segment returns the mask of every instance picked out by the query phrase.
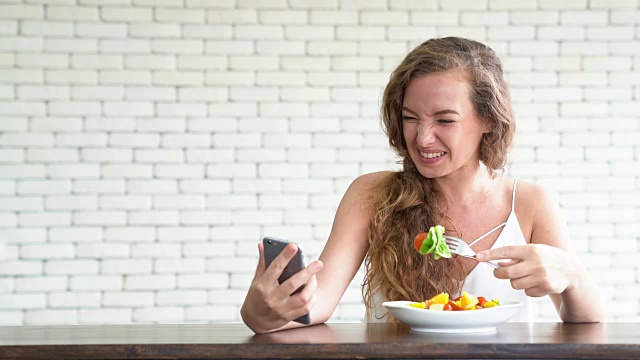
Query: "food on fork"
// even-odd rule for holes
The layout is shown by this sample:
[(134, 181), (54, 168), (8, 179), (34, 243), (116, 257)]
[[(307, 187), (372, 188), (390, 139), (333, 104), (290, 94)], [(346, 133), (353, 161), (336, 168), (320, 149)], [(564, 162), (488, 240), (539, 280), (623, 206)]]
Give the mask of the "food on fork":
[(461, 296), (452, 300), (450, 298), (448, 293), (439, 293), (430, 299), (423, 302), (413, 302), (408, 304), (408, 306), (416, 308), (440, 311), (454, 311), (475, 310), (489, 308), (501, 305), (499, 300), (494, 299), (489, 301), (484, 297), (477, 297), (467, 293), (468, 292), (463, 292)]
[(428, 232), (424, 232), (417, 235), (414, 240), (414, 246), (422, 255), (433, 253), (434, 259), (437, 260), (441, 257), (450, 258), (451, 256), (451, 252), (445, 241), (444, 236), (445, 229), (442, 225), (431, 226)]

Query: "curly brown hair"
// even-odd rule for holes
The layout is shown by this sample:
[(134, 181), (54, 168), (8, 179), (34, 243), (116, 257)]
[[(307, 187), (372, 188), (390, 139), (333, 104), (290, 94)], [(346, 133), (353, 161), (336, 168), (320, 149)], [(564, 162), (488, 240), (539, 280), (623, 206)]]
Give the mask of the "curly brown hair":
[(365, 273), (363, 295), (369, 320), (375, 301), (374, 294), (380, 294), (385, 301), (402, 300), (423, 301), (440, 292), (459, 293), (466, 275), (462, 262), (454, 258), (435, 261), (433, 257), (420, 255), (413, 247), (413, 238), (435, 224), (444, 224), (447, 218), (437, 205), (436, 191), (431, 180), (424, 177), (419, 173), (409, 155), (403, 134), (402, 117), (402, 107), (405, 91), (411, 79), (428, 74), (462, 69), (471, 88), (471, 101), (478, 118), (488, 126), (490, 131), (482, 136), (479, 147), (480, 159), (492, 176), (504, 167), (515, 130), (515, 125), (508, 86), (504, 78), (501, 62), (493, 50), (482, 43), (458, 37), (447, 37), (427, 40), (410, 52), (393, 72), (384, 91), (381, 109), (383, 129), (388, 137), (390, 146), (398, 156), (403, 166), (401, 171), (389, 173), (373, 186), (370, 193), (374, 216), (368, 231), (369, 250), (365, 262)]

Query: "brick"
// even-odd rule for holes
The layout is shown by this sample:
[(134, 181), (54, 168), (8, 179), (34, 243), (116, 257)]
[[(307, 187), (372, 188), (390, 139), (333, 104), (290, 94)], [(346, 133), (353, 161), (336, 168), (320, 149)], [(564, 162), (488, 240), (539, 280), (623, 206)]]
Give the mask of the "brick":
[(87, 37), (88, 38), (123, 38), (127, 37), (128, 30), (126, 24), (108, 23), (75, 23), (75, 35), (81, 38)]
[(172, 275), (130, 275), (125, 278), (125, 289), (130, 290), (155, 290), (172, 289), (176, 288), (176, 276)]
[(150, 84), (152, 79), (151, 77), (151, 73), (147, 71), (121, 70), (105, 70), (100, 72), (100, 81), (102, 84), (115, 85), (139, 85)]
[(147, 308), (134, 309), (132, 318), (134, 322), (168, 322), (177, 323), (184, 322), (185, 318), (184, 313), (185, 309), (182, 307), (153, 307)]
[(338, 25), (335, 37), (339, 40), (349, 40), (360, 41), (365, 40), (376, 41), (380, 41), (385, 39), (385, 28), (380, 26), (354, 26)]
[(535, 28), (532, 26), (489, 26), (487, 36), (488, 39), (495, 40), (532, 40), (535, 38), (536, 34)]
[(192, 163), (199, 163), (216, 162), (229, 163), (235, 161), (235, 149), (187, 149), (186, 154), (187, 162)]
[(280, 98), (286, 102), (295, 102), (308, 101), (313, 102), (317, 101), (321, 102), (325, 101), (329, 101), (330, 97), (329, 89), (325, 88), (299, 87), (285, 87), (281, 89)]
[(151, 178), (153, 175), (153, 166), (146, 164), (103, 164), (102, 167), (102, 177), (107, 178), (113, 177), (120, 178)]
[(128, 275), (133, 274), (148, 274), (152, 273), (152, 261), (148, 259), (103, 259), (101, 262), (101, 273), (106, 274), (124, 274)]
[(321, 70), (329, 70), (331, 62), (330, 57), (306, 57), (288, 56), (281, 57), (281, 65), (282, 69), (286, 70), (301, 71), (310, 70), (308, 71)]
[(205, 116), (207, 113), (207, 108), (205, 104), (183, 103), (167, 103), (165, 104), (161, 103), (156, 105), (156, 111), (158, 115), (166, 117), (176, 117), (183, 116), (188, 117), (201, 116)]
[[(38, 261), (11, 261), (3, 260), (0, 264), (0, 275), (7, 275), (11, 276), (22, 275), (41, 275), (43, 272), (42, 262)], [(1, 309), (4, 306), (0, 306)]]
[[(309, 105), (303, 102), (295, 103), (264, 102), (260, 102), (258, 111), (261, 116), (270, 117), (280, 116), (291, 117), (308, 117), (309, 113)], [(306, 122), (309, 119), (305, 119)]]
[(141, 23), (137, 24), (133, 23), (128, 26), (130, 35), (133, 37), (150, 38), (158, 37), (163, 38), (175, 38), (180, 37), (181, 29), (179, 24), (165, 23)]
[(57, 261), (48, 261), (45, 265), (45, 270), (44, 268), (46, 274), (54, 274), (67, 275), (94, 274), (98, 272), (99, 262), (94, 260), (61, 260)]
[(33, 229), (15, 228), (10, 229), (0, 229), (0, 238), (2, 238), (4, 242), (8, 244), (17, 243), (21, 244), (28, 243), (40, 243), (46, 241), (46, 231), (43, 229)]
[(634, 28), (631, 26), (610, 26), (590, 27), (586, 28), (586, 36), (588, 40), (630, 40), (634, 38)]
[[(166, 69), (174, 69), (176, 66), (176, 60), (174, 56), (164, 55), (145, 55), (129, 54), (125, 54), (124, 58), (125, 64), (125, 69), (150, 69), (155, 70)], [(149, 77), (149, 80), (151, 76), (145, 75)]]
[(102, 54), (98, 55), (92, 54), (71, 54), (71, 65), (75, 68), (103, 69), (121, 69), (123, 66), (123, 57), (120, 55), (110, 55)]
[(232, 226), (215, 225), (211, 227), (210, 239), (215, 242), (225, 242), (235, 240), (254, 240), (260, 238), (260, 228), (257, 226), (240, 226), (236, 225)]
[(102, 19), (107, 21), (126, 22), (124, 23), (133, 22), (152, 22), (153, 16), (153, 10), (149, 8), (131, 7), (124, 7), (106, 6), (100, 8), (100, 14)]
[(179, 289), (223, 289), (228, 287), (229, 279), (227, 274), (183, 274), (177, 276)]
[(345, 25), (347, 24), (356, 25), (358, 22), (359, 15), (357, 11), (341, 9), (339, 11), (333, 10), (328, 10), (312, 9), (309, 13), (309, 24), (332, 25)]
[(584, 40), (586, 36), (585, 34), (585, 30), (583, 27), (575, 26), (547, 26), (543, 27), (539, 27), (537, 30), (537, 34), (539, 39), (548, 40)]
[(133, 226), (121, 227), (115, 227), (111, 226), (106, 228), (104, 234), (104, 241), (129, 242), (133, 243), (138, 242), (147, 242), (154, 241), (156, 237), (156, 233), (154, 227), (137, 227)]
[(132, 309), (106, 309), (78, 309), (77, 320), (79, 324), (91, 324), (95, 325), (110, 324), (122, 324), (131, 322), (132, 313)]
[(533, 61), (533, 67), (535, 70), (552, 71), (550, 70), (567, 71), (582, 71), (582, 59), (577, 56), (542, 56), (540, 57), (536, 56)]
[(5, 326), (18, 326), (23, 325), (23, 312), (21, 311), (0, 311), (0, 325)]
[(182, 150), (161, 150), (145, 149), (135, 150), (135, 161), (141, 163), (180, 163), (184, 162), (184, 155)]
[(157, 147), (160, 143), (160, 136), (157, 134), (126, 133), (113, 133), (109, 135), (109, 145), (113, 147), (117, 147), (121, 146), (126, 147)]
[(221, 210), (232, 209), (258, 209), (258, 200), (256, 196), (251, 194), (231, 194), (229, 195), (212, 195), (207, 197), (207, 209), (217, 209)]
[(92, 243), (88, 244), (76, 244), (76, 255), (79, 259), (86, 258), (106, 259), (113, 258), (124, 258), (129, 256), (129, 247), (125, 244), (103, 243)]
[(150, 196), (141, 196), (127, 195), (125, 196), (101, 196), (99, 205), (100, 209), (119, 210), (128, 209), (126, 210), (137, 209), (150, 209), (152, 204), (152, 200)]
[(36, 277), (16, 278), (16, 291), (21, 293), (25, 292), (29, 292), (42, 293), (46, 292), (66, 290), (68, 285), (67, 277), (47, 276), (49, 277)]
[(105, 292), (103, 296), (103, 305), (111, 307), (149, 307), (154, 305), (154, 296), (153, 292)]
[(208, 10), (206, 16), (206, 20), (208, 23), (219, 24), (249, 24), (256, 23), (258, 19), (257, 15), (257, 11), (254, 9), (245, 9), (223, 10), (215, 9), (217, 10)]
[(119, 290), (122, 288), (123, 280), (121, 276), (116, 276), (96, 275), (94, 276), (73, 276), (70, 280), (70, 290), (75, 291), (108, 291)]
[(299, 193), (308, 193), (312, 194), (329, 193), (333, 193), (335, 189), (334, 188), (333, 181), (329, 179), (285, 179), (282, 186), (284, 190), (283, 193), (287, 194), (288, 193), (294, 194)]
[(74, 192), (81, 193), (124, 193), (125, 189), (125, 184), (124, 180), (120, 179), (118, 180), (75, 180), (73, 186)]
[(55, 68), (65, 68), (65, 69), (69, 67), (69, 55), (65, 54), (46, 54), (38, 53), (37, 55), (31, 54), (19, 54), (15, 58), (15, 63), (22, 68), (48, 69)]
[(134, 194), (144, 194), (167, 193), (177, 193), (177, 182), (174, 180), (129, 180), (127, 186), (128, 192)]
[(0, 5), (0, 19), (42, 19), (44, 15), (43, 7), (38, 5)]
[(235, 255), (235, 244), (231, 243), (185, 243), (183, 246), (183, 256), (190, 257), (230, 257)]
[(71, 164), (67, 165), (47, 165), (47, 175), (51, 178), (96, 178), (100, 176), (100, 167), (95, 164)]
[(46, 177), (45, 167), (41, 165), (0, 165), (0, 178), (11, 178), (15, 179), (26, 178), (42, 178)]
[[(459, 25), (459, 13), (456, 11), (412, 11), (410, 14), (410, 25), (422, 25), (431, 27), (434, 26), (441, 26), (443, 25), (448, 26), (455, 25)], [(430, 37), (431, 31), (426, 33), (418, 39), (423, 40)], [(435, 27), (433, 31), (435, 34)]]
[(239, 149), (237, 152), (237, 160), (240, 162), (250, 162), (254, 163), (271, 162), (281, 162), (285, 161), (285, 153), (284, 149), (269, 149), (257, 148), (255, 149)]
[(98, 73), (94, 70), (77, 70), (50, 70), (46, 71), (46, 82), (54, 84), (54, 83), (67, 84), (97, 84), (98, 80)]
[(24, 325), (46, 325), (75, 324), (77, 317), (76, 310), (69, 310), (66, 309), (62, 310), (34, 310), (26, 311), (24, 315)]
[(175, 291), (159, 291), (156, 296), (156, 303), (159, 305), (192, 305), (207, 304), (207, 292), (203, 290), (193, 290), (189, 291), (181, 290)]
[(282, 189), (282, 181), (279, 179), (232, 179), (232, 189), (233, 193), (249, 193), (253, 194), (258, 193), (280, 193)]
[(203, 165), (197, 164), (185, 164), (181, 165), (165, 164), (160, 164), (155, 166), (155, 176), (158, 178), (203, 178), (205, 169)]
[[(38, 84), (43, 83), (43, 71), (36, 69), (10, 69), (6, 70), (2, 69), (0, 72), (0, 82), (6, 83), (17, 84), (23, 83), (21, 84), (33, 83)], [(6, 110), (2, 110), (1, 113), (8, 113)]]
[(288, 123), (287, 119), (281, 118), (263, 118), (250, 118), (240, 119), (238, 122), (238, 129), (242, 132), (249, 132), (272, 133), (282, 133), (287, 132), (288, 128)]
[(555, 1), (551, 0), (540, 0), (538, 6), (544, 9), (582, 9), (587, 8), (587, 0), (568, 0), (560, 2)]
[(71, 227), (62, 227), (52, 228), (48, 230), (49, 234), (49, 241), (54, 242), (76, 242), (80, 243), (85, 242), (91, 242), (102, 241), (103, 235), (102, 229), (98, 227), (88, 227), (75, 226)]
[(128, 216), (128, 223), (135, 225), (137, 224), (142, 225), (158, 225), (164, 222), (167, 224), (174, 224), (178, 223), (178, 213), (171, 211), (140, 211), (136, 212), (130, 212)]
[(57, 308), (82, 307), (98, 307), (100, 303), (100, 293), (77, 293), (59, 292), (55, 292), (48, 295), (48, 303), (50, 307)]
[[(78, 211), (74, 213), (73, 220), (74, 224), (85, 225), (115, 225), (124, 224), (126, 221), (124, 212), (110, 211), (90, 211)], [(81, 205), (82, 208), (94, 208), (97, 206), (94, 205), (90, 207), (89, 206)]]
[(155, 9), (155, 20), (159, 22), (184, 23), (194, 24), (200, 23), (204, 23), (206, 18), (207, 14), (204, 9), (181, 9), (159, 8)]

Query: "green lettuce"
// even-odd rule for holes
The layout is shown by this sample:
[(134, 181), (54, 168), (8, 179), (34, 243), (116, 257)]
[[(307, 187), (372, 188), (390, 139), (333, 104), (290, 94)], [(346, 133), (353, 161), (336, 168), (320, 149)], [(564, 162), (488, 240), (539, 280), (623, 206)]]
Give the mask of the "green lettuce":
[(430, 228), (427, 236), (423, 242), (420, 248), (419, 252), (424, 255), (424, 254), (433, 253), (434, 255), (434, 259), (437, 260), (442, 257), (447, 258), (451, 258), (451, 253), (444, 239), (444, 227), (440, 225), (437, 225)]

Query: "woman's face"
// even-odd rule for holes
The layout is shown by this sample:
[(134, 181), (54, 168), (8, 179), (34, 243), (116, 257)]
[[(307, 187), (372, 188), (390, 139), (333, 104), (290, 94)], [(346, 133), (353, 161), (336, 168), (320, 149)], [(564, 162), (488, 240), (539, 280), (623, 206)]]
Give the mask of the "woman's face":
[(434, 178), (446, 176), (467, 169), (471, 170), (477, 168), (479, 161), (479, 146), (482, 135), (487, 132), (486, 127), (476, 115), (470, 97), (471, 88), (462, 71), (449, 71), (416, 77), (410, 81), (405, 91), (402, 113), (403, 120), (403, 133), (410, 157), (421, 174), (428, 178)]

